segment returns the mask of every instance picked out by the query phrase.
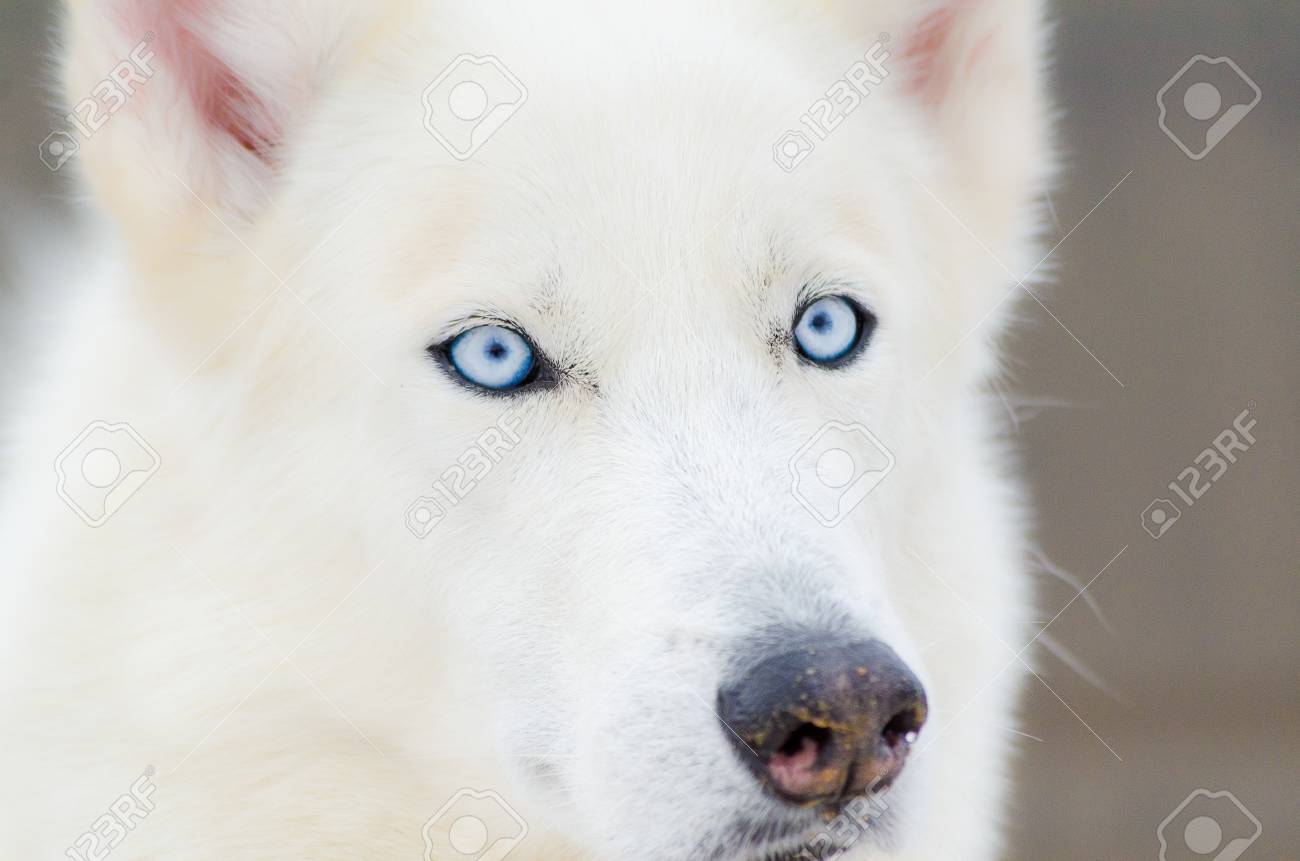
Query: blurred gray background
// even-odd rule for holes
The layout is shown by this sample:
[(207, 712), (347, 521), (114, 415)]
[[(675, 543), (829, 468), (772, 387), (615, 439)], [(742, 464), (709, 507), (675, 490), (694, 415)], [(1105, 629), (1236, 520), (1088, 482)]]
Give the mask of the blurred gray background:
[[(1043, 683), (1030, 679), (1016, 802), (1011, 817), (1013, 859), (1156, 859), (1160, 823), (1195, 790), (1231, 791), (1263, 825), (1262, 835), (1242, 859), (1300, 858), (1300, 394), (1297, 390), (1300, 362), (1300, 160), (1300, 4), (1188, 1), (1173, 3), (1058, 2), (1052, 72), (1060, 106), (1066, 170), (1051, 203), (1049, 247), (1074, 229), (1050, 259), (1057, 276), (1042, 296), (1057, 320), (1036, 304), (1024, 303), (1007, 393), (1038, 504), (1040, 545), (1050, 559), (1087, 589), (1043, 575), (1040, 625), (1052, 619), (1050, 642), (1074, 658), (1037, 653)], [(61, 290), (56, 267), (75, 261), (78, 235), (69, 216), (71, 193), (35, 156), (56, 114), (49, 96), (52, 1), (0, 0), (0, 344), (0, 411), (4, 411), (4, 375), (20, 372), (22, 339), (40, 335), (22, 324), (24, 308)], [(1157, 125), (1156, 93), (1196, 54), (1231, 57), (1262, 91), (1262, 101), (1202, 160), (1189, 159)], [(1243, 409), (1250, 409), (1258, 442), (1188, 507), (1168, 487)], [(1158, 540), (1144, 530), (1141, 515), (1154, 498), (1170, 498), (1182, 511)], [(1202, 799), (1197, 812), (1221, 820), (1225, 840), (1238, 828), (1225, 799)], [(30, 255), (33, 227), (59, 240), (46, 255)], [(1183, 848), (1177, 858), (1216, 857)]]
[[(1129, 548), (1088, 588), (1114, 633), (1079, 598), (1052, 626), (1049, 633), (1100, 676), (1114, 695), (1101, 692), (1060, 662), (1042, 653), (1043, 677), (1078, 716), (1032, 679), (1025, 731), (1041, 738), (1023, 745), (1019, 801), (1014, 816), (1016, 858), (1138, 859), (1158, 857), (1157, 826), (1193, 790), (1230, 791), (1262, 822), (1263, 834), (1242, 859), (1300, 859), (1300, 299), (1300, 3), (1196, 2), (1171, 3), (1057, 2), (1054, 62), (1067, 163), (1060, 189), (1052, 197), (1063, 236), (1126, 174), (1128, 178), (1053, 254), (1057, 277), (1045, 301), (1065, 326), (1123, 382), (1123, 388), (1056, 322), (1034, 305), (1012, 351), (1019, 361), (1014, 393), (1066, 402), (1021, 425), (1046, 553), (1086, 584), (1123, 546)], [(1156, 94), (1192, 55), (1232, 58), (1263, 92), (1261, 101), (1203, 160), (1190, 160), (1157, 126)], [(1167, 487), (1248, 406), (1258, 441), (1189, 507)], [(1140, 513), (1157, 496), (1172, 500), (1183, 512), (1157, 541), (1142, 529)], [(1042, 621), (1050, 620), (1078, 590), (1043, 579)], [(1215, 858), (1183, 851), (1172, 858)]]

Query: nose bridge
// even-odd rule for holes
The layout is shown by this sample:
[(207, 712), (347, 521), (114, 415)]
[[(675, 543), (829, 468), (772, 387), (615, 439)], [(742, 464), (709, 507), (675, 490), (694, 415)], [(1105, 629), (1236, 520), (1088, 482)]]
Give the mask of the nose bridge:
[(683, 489), (708, 497), (724, 498), (733, 503), (712, 516), (723, 516), (737, 505), (766, 507), (780, 492), (790, 416), (770, 368), (755, 368), (753, 356), (718, 354), (729, 345), (718, 343), (715, 350), (702, 349), (696, 338), (679, 334), (677, 345), (656, 356), (643, 357), (623, 375), (622, 392), (610, 403), (609, 417), (622, 449), (653, 463), (652, 467)]
[[(735, 372), (670, 373), (647, 362), (643, 377), (610, 402), (605, 418), (611, 447), (607, 461), (622, 474), (616, 486), (637, 489), (617, 504), (635, 507), (634, 521), (652, 555), (665, 563), (653, 576), (684, 584), (680, 592), (707, 604), (710, 612), (724, 614), (746, 633), (779, 627), (861, 636), (874, 630), (870, 600), (873, 564), (869, 548), (857, 546), (848, 529), (826, 529), (799, 504), (792, 487), (791, 459), (798, 450), (793, 406), (785, 403), (772, 374), (738, 367)], [(671, 367), (676, 370), (685, 359), (680, 352)]]
[(754, 320), (726, 302), (715, 300), (706, 305), (710, 319), (681, 321), (668, 309), (655, 309), (645, 328), (619, 349), (615, 368), (601, 392), (599, 436), (608, 447), (595, 476), (636, 534), (634, 554), (656, 569), (647, 578), (671, 581), (675, 601), (697, 601), (700, 613), (721, 614), (741, 637), (775, 625), (861, 637), (875, 631), (876, 565), (871, 549), (857, 539), (849, 526), (831, 530), (811, 514), (796, 494), (794, 464), (808, 438), (807, 404), (783, 380)]

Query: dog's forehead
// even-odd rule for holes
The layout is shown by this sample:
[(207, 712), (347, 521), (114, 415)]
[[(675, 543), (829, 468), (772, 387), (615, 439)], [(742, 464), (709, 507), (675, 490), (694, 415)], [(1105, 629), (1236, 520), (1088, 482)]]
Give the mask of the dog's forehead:
[(771, 285), (780, 271), (812, 265), (822, 247), (844, 241), (864, 244), (890, 208), (893, 182), (878, 181), (884, 159), (879, 151), (843, 166), (832, 152), (794, 177), (772, 160), (772, 137), (782, 126), (739, 108), (700, 109), (700, 116), (655, 115), (653, 111), (609, 110), (578, 125), (538, 105), (533, 115), (511, 118), (520, 128), (502, 131), (503, 139), (489, 141), (484, 163), (474, 166), (463, 197), (474, 210), (477, 228), (491, 245), (482, 252), (498, 264), (507, 253), (541, 269), (563, 289), (589, 289), (607, 295), (633, 288), (686, 286), (685, 280), (732, 280), (741, 275), (754, 284)]
[[(764, 6), (724, 15), (718, 8), (671, 0), (642, 10), (619, 7), (617, 13), (563, 3), (540, 10), (520, 8), (484, 29), (472, 12), (463, 12), (467, 35), (437, 37), (435, 56), (463, 57), (469, 48), (493, 79), (509, 78), (522, 100), (501, 124), (486, 132), (463, 164), (422, 173), (433, 183), (459, 180), (458, 173), (495, 186), (489, 194), (514, 194), (519, 205), (542, 211), (544, 219), (580, 219), (614, 249), (625, 243), (695, 244), (715, 231), (747, 202), (777, 199), (790, 203), (841, 196), (865, 176), (897, 135), (862, 136), (887, 93), (873, 94), (834, 133), (834, 138), (864, 138), (856, 158), (844, 159), (848, 147), (823, 147), (794, 173), (774, 158), (774, 148), (788, 131), (804, 127), (805, 115), (863, 50), (851, 36), (823, 22), (807, 33)], [(436, 77), (437, 68), (413, 56), (404, 72), (411, 92)], [(441, 159), (434, 136), (426, 136), (428, 160)]]
[[(774, 159), (774, 146), (843, 70), (806, 43), (798, 50), (761, 24), (738, 33), (734, 17), (724, 27), (671, 4), (617, 39), (588, 25), (568, 27), (565, 44), (558, 49), (522, 19), (467, 41), (503, 66), (526, 90), (526, 100), (465, 159), (453, 159), (435, 137), (418, 128), (418, 100), (395, 111), (381, 98), (365, 102), (366, 122), (351, 117), (331, 123), (325, 151), (339, 150), (339, 135), (371, 149), (384, 140), (374, 171), (402, 165), (395, 198), (414, 204), (395, 241), (410, 249), (412, 289), (430, 306), (495, 308), (510, 316), (526, 305), (538, 315), (573, 318), (578, 314), (682, 315), (707, 308), (749, 325), (759, 316), (787, 315), (802, 280), (835, 273), (824, 248), (834, 245), (865, 248), (888, 229), (897, 172), (898, 135), (879, 131), (895, 114), (885, 93), (875, 93), (793, 172)], [(383, 72), (407, 76), (403, 92), (414, 93), (437, 77), (438, 68), (408, 58), (409, 68)], [(674, 25), (672, 15), (693, 18), (689, 27)], [(455, 56), (460, 40), (436, 55)], [(842, 53), (851, 59), (862, 51), (849, 44)], [(441, 277), (449, 265), (460, 268), (452, 279)]]

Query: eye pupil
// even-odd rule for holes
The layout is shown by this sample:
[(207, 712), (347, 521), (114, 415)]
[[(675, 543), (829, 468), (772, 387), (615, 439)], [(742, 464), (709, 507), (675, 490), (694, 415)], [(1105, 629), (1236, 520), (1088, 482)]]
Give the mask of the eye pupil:
[(851, 357), (865, 341), (875, 318), (854, 301), (842, 296), (827, 296), (813, 302), (804, 309), (796, 322), (793, 334), (798, 352), (806, 359), (816, 364), (828, 366), (837, 364)]

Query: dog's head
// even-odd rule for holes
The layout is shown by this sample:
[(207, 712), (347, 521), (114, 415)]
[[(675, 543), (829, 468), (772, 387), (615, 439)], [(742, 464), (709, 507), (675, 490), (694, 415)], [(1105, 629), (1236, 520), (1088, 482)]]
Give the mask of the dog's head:
[(987, 649), (946, 591), (951, 585), (996, 626), (1018, 601), (1000, 487), (991, 474), (976, 390), (995, 368), (993, 343), (1017, 280), (1029, 271), (1030, 204), (1046, 169), (1036, 6), (1016, 0), (843, 4), (844, 8), (662, 4), (643, 10), (516, 5), (472, 12), (446, 5), (122, 1), (74, 10), (71, 91), (88, 92), (144, 41), (149, 74), (81, 147), (86, 175), (118, 225), (169, 348), (201, 357), (244, 320), (258, 335), (240, 355), (217, 353), (185, 387), (262, 427), (306, 428), (321, 482), (348, 482), (338, 529), (395, 573), (389, 609), (356, 646), (394, 639), (384, 683), (399, 672), (412, 704), (386, 702), (383, 721), (434, 757), (461, 759), (461, 774), (488, 773), (531, 820), (617, 858), (760, 858), (810, 840), (826, 814), (888, 787), (888, 809), (864, 826), (863, 846), (901, 838), (939, 792), (994, 793), (985, 760), (956, 746), (917, 753), (962, 708)]

